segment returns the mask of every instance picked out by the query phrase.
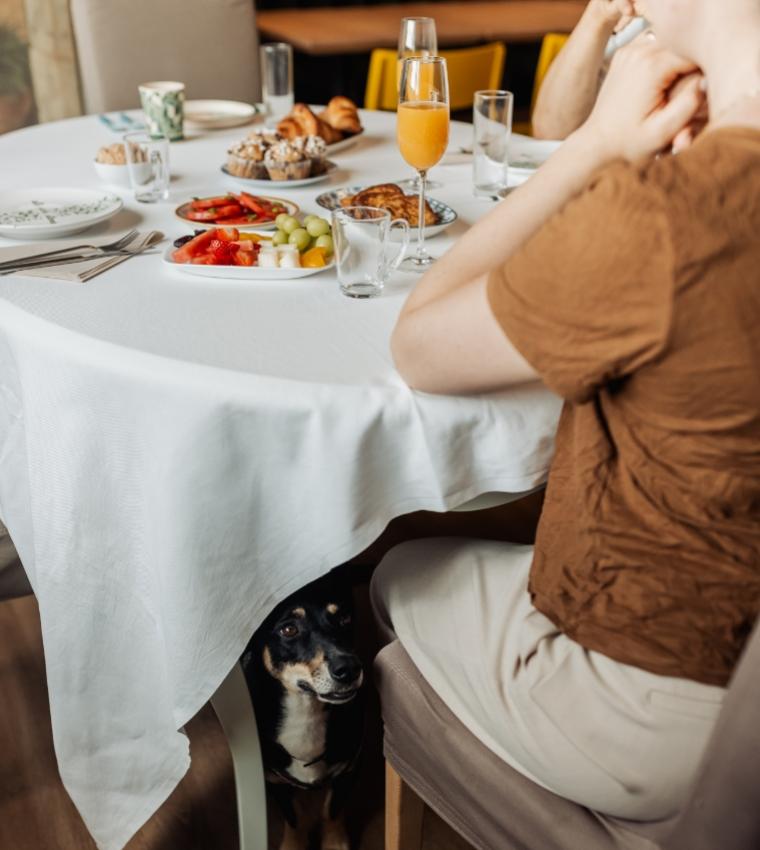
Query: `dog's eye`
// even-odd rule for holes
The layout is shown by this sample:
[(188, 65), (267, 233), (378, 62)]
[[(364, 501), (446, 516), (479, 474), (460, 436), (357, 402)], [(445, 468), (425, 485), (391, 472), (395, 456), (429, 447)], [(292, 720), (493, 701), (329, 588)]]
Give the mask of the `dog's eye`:
[(296, 636), (299, 632), (298, 627), (293, 624), (288, 624), (279, 628), (278, 633), (282, 636), (287, 638), (291, 638)]

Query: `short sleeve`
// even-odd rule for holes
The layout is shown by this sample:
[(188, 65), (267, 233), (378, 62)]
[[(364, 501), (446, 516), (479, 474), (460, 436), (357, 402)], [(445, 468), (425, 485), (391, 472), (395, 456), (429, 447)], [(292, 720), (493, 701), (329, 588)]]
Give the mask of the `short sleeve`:
[(569, 401), (586, 402), (607, 383), (628, 376), (658, 356), (666, 346), (672, 314), (674, 261), (663, 191), (649, 180), (646, 171), (618, 163), (599, 173), (586, 191), (568, 204), (502, 266), (492, 271), (487, 284), (490, 306), (508, 338), (553, 390)]

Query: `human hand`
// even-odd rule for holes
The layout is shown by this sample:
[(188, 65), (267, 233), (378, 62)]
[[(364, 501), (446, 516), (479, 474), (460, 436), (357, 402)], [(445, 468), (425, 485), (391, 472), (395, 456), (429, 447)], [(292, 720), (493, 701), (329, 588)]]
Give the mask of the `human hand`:
[[(707, 99), (704, 97), (700, 108), (688, 125), (677, 134), (672, 143), (672, 152), (676, 154), (688, 148), (705, 128), (709, 120), (709, 111)], [(689, 84), (694, 75), (688, 75), (676, 81), (669, 94), (669, 98), (675, 97), (683, 87)], [(700, 72), (695, 75), (699, 81), (700, 88), (704, 91), (706, 80)]]
[(618, 31), (624, 28), (636, 14), (634, 0), (591, 0), (591, 4), (600, 21), (614, 30), (612, 31)]
[[(696, 117), (703, 106), (705, 98), (698, 69), (694, 63), (659, 46), (655, 40), (645, 35), (617, 53), (590, 117), (578, 132), (605, 159), (621, 158), (633, 160), (653, 155), (671, 146), (674, 140)], [(682, 78), (687, 78), (682, 84), (675, 86)]]

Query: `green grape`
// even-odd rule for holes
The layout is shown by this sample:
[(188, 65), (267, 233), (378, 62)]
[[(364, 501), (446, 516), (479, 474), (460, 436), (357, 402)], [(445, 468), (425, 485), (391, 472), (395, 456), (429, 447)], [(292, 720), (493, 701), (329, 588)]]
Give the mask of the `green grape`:
[(278, 228), (282, 228), (283, 222), (290, 217), (288, 213), (281, 213), (275, 217), (275, 223)]
[(325, 219), (317, 217), (318, 218), (313, 219), (306, 224), (306, 228), (311, 236), (316, 237), (330, 233), (330, 225)]
[(296, 218), (292, 216), (287, 216), (277, 226), (287, 234), (290, 234), (301, 226)]
[(322, 234), (316, 238), (315, 243), (315, 247), (320, 247), (325, 248), (330, 256), (334, 251), (333, 240), (331, 234)]
[(295, 245), (300, 252), (305, 251), (308, 247), (311, 240), (307, 231), (303, 228), (299, 227), (290, 233), (288, 241), (290, 245)]
[(272, 238), (272, 244), (276, 246), (288, 243), (289, 237), (287, 233), (282, 230), (277, 229)]
[(318, 218), (320, 217), (313, 214), (308, 214), (310, 215), (305, 216), (303, 223), (304, 227), (307, 227), (310, 221), (316, 220), (320, 219)]

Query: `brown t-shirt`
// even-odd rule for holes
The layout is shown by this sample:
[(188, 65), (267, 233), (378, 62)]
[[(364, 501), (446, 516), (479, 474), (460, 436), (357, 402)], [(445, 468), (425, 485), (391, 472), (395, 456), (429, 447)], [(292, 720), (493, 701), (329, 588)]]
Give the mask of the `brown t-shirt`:
[(529, 579), (534, 605), (579, 644), (654, 673), (725, 686), (760, 608), (760, 131), (725, 128), (705, 135), (690, 151), (637, 166), (618, 163), (599, 172), (588, 189), (556, 215), (505, 266), (492, 273), (487, 286), (492, 309), (510, 340), (565, 402)]

